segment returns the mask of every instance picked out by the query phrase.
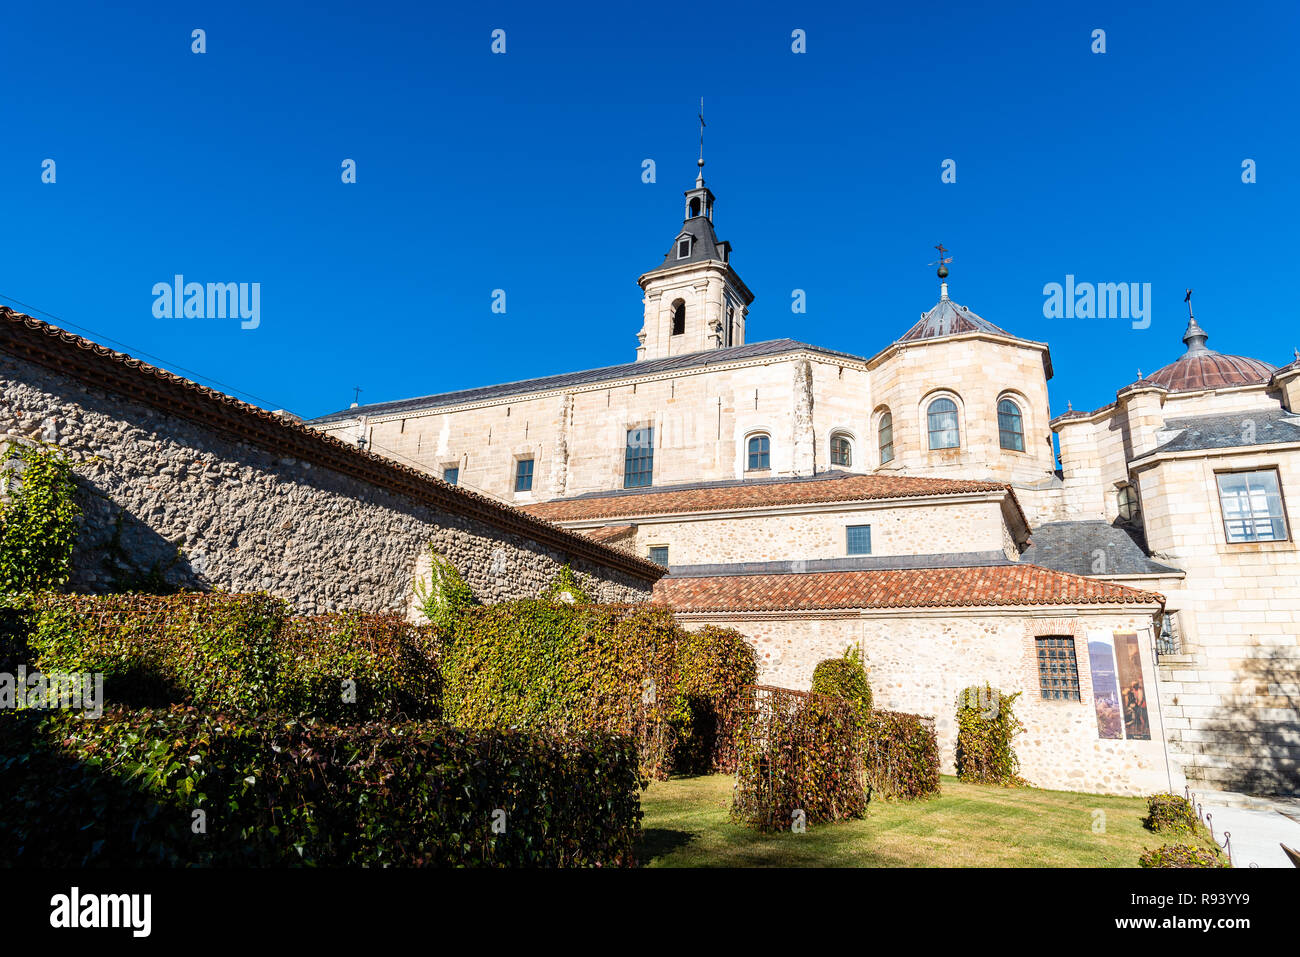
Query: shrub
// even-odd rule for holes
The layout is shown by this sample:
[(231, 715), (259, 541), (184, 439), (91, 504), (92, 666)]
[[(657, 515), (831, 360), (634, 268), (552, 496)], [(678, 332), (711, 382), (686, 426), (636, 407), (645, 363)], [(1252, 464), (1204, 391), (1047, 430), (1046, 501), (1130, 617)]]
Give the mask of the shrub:
[(672, 746), (671, 715), (677, 681), (674, 651), (678, 630), (669, 610), (659, 606), (576, 606), (533, 599), (472, 609), (461, 618), (443, 656), (443, 711), (445, 719), (458, 728), (475, 729), (514, 726), (557, 732), (596, 730), (631, 734), (637, 739), (646, 774), (666, 774)]
[(442, 555), (430, 543), (429, 552), (431, 562), (428, 581), (418, 578), (413, 586), (419, 608), (426, 620), (440, 632), (447, 633), (453, 629), (462, 614), (476, 603), (473, 593), (453, 563)]
[(677, 712), (679, 716), (673, 769), (683, 773), (735, 772), (737, 759), (735, 741), (741, 717), (752, 706), (758, 671), (756, 651), (737, 630), (708, 625), (694, 632), (685, 632), (677, 635), (676, 654), (679, 680)]
[(1020, 693), (1005, 695), (986, 683), (983, 687), (973, 686), (962, 691), (957, 703), (957, 731), (956, 762), (959, 779), (966, 782), (1017, 786), (1025, 783), (1018, 773), (1020, 763), (1013, 749), (1013, 737), (1025, 729), (1013, 712), (1013, 706)]
[(46, 593), (31, 599), (28, 649), (36, 665), (45, 672), (103, 672), (105, 697), (109, 702), (141, 706), (188, 703), (203, 707), (248, 712), (272, 709), (354, 723), (383, 717), (436, 717), (438, 704), (437, 643), (433, 628), (412, 626), (394, 615), (338, 614), (299, 618), (288, 617), (288, 604), (269, 596), (216, 594), (71, 596)]
[(1184, 797), (1169, 793), (1159, 793), (1148, 798), (1148, 814), (1142, 823), (1147, 829), (1155, 832), (1192, 833), (1196, 831), (1199, 822), (1191, 803)]
[(295, 714), (308, 714), (334, 721), (363, 721), (402, 716), (413, 718), (437, 718), (440, 694), (438, 668), (438, 642), (431, 626), (416, 626), (395, 615), (367, 615), (353, 612), (287, 619), (276, 649), (277, 666), (274, 693), (274, 707)]
[(872, 710), (864, 718), (863, 759), (867, 785), (873, 797), (912, 799), (938, 793), (940, 785), (940, 765), (936, 732), (932, 720), (908, 713)]
[(45, 593), (32, 599), (28, 645), (36, 665), (46, 672), (103, 672), (106, 699), (131, 704), (156, 705), (185, 700), (207, 707), (262, 710), (272, 704), (276, 641), (289, 610), (285, 602), (265, 595), (187, 594), (172, 596), (111, 595), (80, 596)]
[(75, 485), (71, 465), (57, 448), (10, 443), (6, 448), (3, 478), (10, 499), (0, 505), (0, 592), (13, 593), (52, 589), (63, 585), (68, 577), (80, 510), (75, 500)]
[(571, 567), (565, 564), (556, 578), (543, 589), (539, 596), (544, 601), (556, 601), (574, 604), (585, 604), (591, 602), (588, 594), (580, 585)]
[(462, 616), (443, 654), (443, 714), (448, 723), (466, 729), (516, 726), (548, 731), (595, 730), (632, 735), (638, 743), (646, 775), (666, 776), (677, 753), (685, 764), (697, 767), (726, 766), (734, 721), (732, 699), (751, 687), (757, 668), (755, 656), (738, 632), (714, 628), (691, 635), (678, 626), (669, 608), (655, 605), (576, 605), (532, 599), (477, 608)]
[(1231, 866), (1218, 850), (1189, 844), (1166, 844), (1156, 849), (1144, 851), (1139, 860), (1140, 866), (1144, 868), (1225, 868)]
[(737, 743), (738, 757), (737, 785), (730, 815), (739, 822), (764, 830), (789, 829), (801, 810), (806, 824), (862, 817), (865, 811), (860, 740), (859, 716), (849, 703), (839, 698), (784, 689), (761, 686), (756, 691), (755, 708), (742, 719)]
[(817, 664), (814, 670), (811, 689), (814, 693), (830, 695), (843, 698), (851, 702), (859, 713), (864, 716), (871, 709), (872, 694), (859, 650), (850, 646), (840, 658), (825, 659)]
[(48, 866), (232, 866), (301, 864), (335, 866), (631, 866), (640, 814), (636, 749), (624, 737), (592, 735), (562, 738), (522, 732), (464, 733), (430, 722), (372, 723), (344, 728), (270, 716), (254, 718), (174, 706), (168, 709), (110, 710), (96, 721), (65, 714), (8, 713), (0, 716), (0, 863)]

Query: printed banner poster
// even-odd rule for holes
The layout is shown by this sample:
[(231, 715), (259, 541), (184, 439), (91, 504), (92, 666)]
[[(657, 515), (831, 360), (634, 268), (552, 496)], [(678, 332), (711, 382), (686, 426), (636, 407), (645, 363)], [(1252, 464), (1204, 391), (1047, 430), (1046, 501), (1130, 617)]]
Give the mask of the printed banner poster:
[(1124, 725), (1112, 638), (1109, 632), (1101, 630), (1089, 630), (1087, 636), (1090, 667), (1099, 738), (1104, 739), (1124, 739)]
[(1132, 632), (1115, 632), (1114, 637), (1114, 649), (1120, 689), (1120, 697), (1127, 739), (1150, 740), (1150, 728), (1141, 667), (1140, 646), (1137, 635)]

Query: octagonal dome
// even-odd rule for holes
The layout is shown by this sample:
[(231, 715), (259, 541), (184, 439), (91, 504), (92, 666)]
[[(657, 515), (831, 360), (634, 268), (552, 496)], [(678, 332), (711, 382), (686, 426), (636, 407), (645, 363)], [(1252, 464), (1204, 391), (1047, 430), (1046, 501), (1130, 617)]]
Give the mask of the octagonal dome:
[(1143, 383), (1153, 383), (1173, 391), (1194, 391), (1266, 383), (1277, 368), (1264, 361), (1242, 356), (1223, 354), (1208, 349), (1205, 344), (1209, 336), (1192, 317), (1183, 338), (1188, 351), (1178, 359), (1142, 379)]

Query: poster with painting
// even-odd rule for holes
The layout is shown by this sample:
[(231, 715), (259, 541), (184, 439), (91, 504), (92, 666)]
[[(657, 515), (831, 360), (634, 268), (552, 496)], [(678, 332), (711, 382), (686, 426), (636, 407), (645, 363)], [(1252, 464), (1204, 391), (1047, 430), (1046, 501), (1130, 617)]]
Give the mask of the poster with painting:
[(1102, 630), (1090, 630), (1087, 635), (1090, 668), (1099, 737), (1103, 739), (1124, 739), (1124, 725), (1112, 637), (1110, 632)]
[(1114, 637), (1114, 646), (1126, 735), (1128, 739), (1150, 740), (1151, 735), (1141, 666), (1140, 645), (1137, 635), (1132, 632), (1115, 632)]

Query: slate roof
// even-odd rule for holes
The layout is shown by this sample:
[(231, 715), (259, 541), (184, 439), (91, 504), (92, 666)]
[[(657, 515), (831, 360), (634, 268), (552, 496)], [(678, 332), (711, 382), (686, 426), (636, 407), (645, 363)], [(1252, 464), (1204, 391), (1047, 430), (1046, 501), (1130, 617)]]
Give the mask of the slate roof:
[(506, 397), (621, 380), (633, 377), (803, 351), (813, 352), (831, 358), (866, 363), (866, 358), (812, 345), (788, 338), (760, 342), (550, 376), (381, 403), (374, 403), (341, 410), (310, 420), (307, 424), (318, 425), (353, 419), (360, 415), (374, 416), (418, 411)]
[(854, 609), (1039, 606), (1164, 603), (1159, 594), (1021, 563), (974, 568), (952, 567), (929, 569), (844, 571), (820, 573), (725, 576), (702, 578), (663, 577), (655, 584), (653, 600), (670, 605), (679, 612), (761, 612)]
[(920, 320), (897, 340), (904, 342), (980, 331), (1014, 338), (1018, 338), (978, 315), (966, 307), (951, 301), (945, 294), (936, 306), (921, 315)]
[(1293, 415), (1278, 407), (1272, 409), (1254, 410), (1166, 420), (1162, 432), (1180, 432), (1150, 453), (1220, 450), (1300, 441), (1300, 415)]
[[(1179, 570), (1156, 562), (1147, 555), (1144, 541), (1138, 531), (1100, 521), (1066, 521), (1043, 524), (1033, 529), (1030, 547), (1021, 556), (1022, 561), (1057, 571), (1086, 576), (1100, 575), (1182, 574)], [(1095, 570), (1099, 550), (1105, 557), (1104, 571)]]
[(669, 567), (669, 577), (678, 578), (718, 577), (752, 575), (772, 575), (890, 569), (912, 569), (970, 567), (1014, 564), (1000, 551), (918, 555), (870, 556), (854, 556), (823, 559), (770, 561), (714, 564), (679, 565)]
[(340, 473), (458, 515), (472, 518), (561, 552), (617, 568), (643, 581), (658, 579), (664, 572), (660, 565), (598, 543), (515, 508), (326, 435), (288, 419), (103, 346), (5, 306), (0, 306), (0, 351), (119, 396), (123, 396), (267, 450)]
[(1006, 491), (1020, 509), (1011, 487), (1003, 483), (877, 474), (858, 474), (835, 471), (808, 477), (741, 481), (734, 480), (666, 487), (648, 490), (621, 490), (596, 493), (524, 506), (524, 511), (551, 521), (575, 521), (647, 515), (715, 511), (803, 504), (842, 502)]
[[(727, 262), (729, 257), (724, 251), (722, 243), (717, 239), (712, 222), (706, 215), (697, 215), (684, 221), (682, 229), (676, 237), (663, 262), (651, 272), (657, 272), (679, 266), (709, 261)], [(677, 241), (684, 235), (691, 236), (691, 253), (685, 258), (677, 259)]]

